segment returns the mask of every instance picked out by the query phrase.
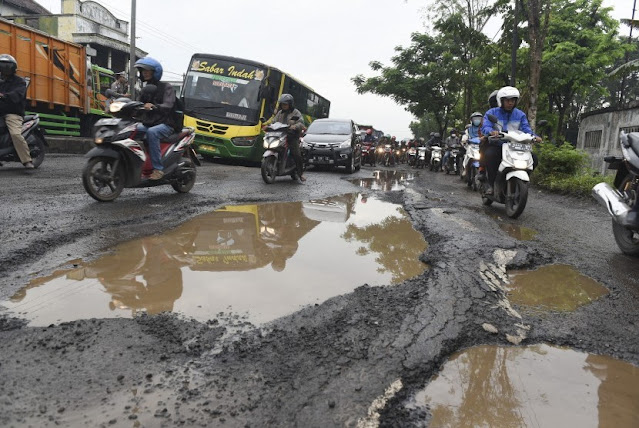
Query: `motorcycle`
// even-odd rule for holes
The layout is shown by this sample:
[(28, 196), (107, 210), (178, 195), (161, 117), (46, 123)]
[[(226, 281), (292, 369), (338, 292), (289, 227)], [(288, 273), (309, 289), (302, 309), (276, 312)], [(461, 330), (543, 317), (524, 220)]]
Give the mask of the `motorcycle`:
[[(45, 139), (39, 127), (40, 119), (38, 114), (33, 115), (25, 115), (21, 133), (27, 142), (34, 167), (37, 168), (42, 164), (48, 144)], [(20, 159), (15, 149), (7, 127), (3, 116), (0, 120), (0, 167), (2, 164), (1, 162), (11, 162), (15, 161), (20, 162)]]
[(466, 152), (462, 161), (460, 179), (466, 181), (468, 187), (472, 187), (472, 190), (477, 190), (478, 186), (476, 180), (479, 170), (479, 164), (480, 158), (479, 145), (480, 141), (478, 137), (475, 137), (468, 140), (465, 146)]
[(430, 172), (431, 171), (435, 171), (436, 172), (440, 170), (441, 161), (442, 159), (442, 148), (439, 146), (431, 146)]
[(494, 185), (494, 195), (486, 195), (483, 181), (480, 187), (483, 205), (489, 206), (494, 202), (505, 204), (507, 215), (514, 219), (519, 217), (527, 204), (529, 181), (529, 171), (532, 172), (533, 168), (532, 145), (536, 136), (517, 130), (503, 132), (494, 115), (489, 115), (489, 119), (501, 134), (495, 137), (489, 137), (489, 142), (502, 142), (502, 159), (500, 163)]
[(405, 147), (403, 147), (397, 149), (396, 154), (398, 160), (397, 162), (398, 164), (407, 162), (407, 151)]
[(388, 166), (395, 165), (395, 159), (394, 152), (390, 144), (385, 144), (384, 149), (383, 166)]
[[(82, 174), (83, 187), (90, 196), (100, 202), (109, 202), (115, 200), (125, 188), (153, 187), (167, 184), (172, 186), (174, 190), (180, 193), (188, 193), (196, 183), (196, 165), (201, 165), (195, 153), (192, 143), (195, 137), (195, 129), (188, 127), (184, 128), (161, 141), (162, 162), (164, 166), (164, 176), (156, 181), (149, 178), (153, 170), (144, 133), (138, 131), (137, 127), (140, 122), (140, 116), (144, 111), (144, 103), (120, 97), (110, 104), (109, 111), (116, 117), (99, 119), (94, 126), (94, 135), (96, 147), (86, 154), (88, 160)], [(148, 85), (143, 89), (143, 93), (155, 90), (154, 85)]]
[(376, 161), (375, 146), (371, 144), (363, 144), (361, 150), (362, 148), (362, 164), (370, 164), (370, 166), (374, 166), (376, 165)]
[(443, 165), (443, 171), (448, 175), (450, 171), (454, 174), (458, 174), (459, 171), (458, 167), (459, 163), (460, 152), (459, 148), (452, 148), (450, 151), (450, 155), (447, 160), (446, 164)]
[(414, 167), (415, 166), (417, 151), (415, 147), (412, 147), (408, 149), (407, 156), (408, 158), (407, 163), (409, 166)]
[[(289, 125), (284, 124), (279, 122), (275, 122), (267, 127), (264, 139), (263, 147), (266, 149), (263, 155), (261, 166), (261, 174), (265, 183), (272, 184), (278, 176), (283, 176), (290, 175), (293, 180), (298, 180), (297, 166), (289, 147)], [(290, 119), (297, 121), (299, 118), (295, 116)], [(306, 157), (302, 153), (303, 160)]]
[(417, 153), (415, 161), (414, 168), (424, 168), (426, 164), (427, 155), (427, 151), (426, 147), (418, 147), (417, 149)]
[(606, 207), (612, 218), (612, 230), (616, 243), (623, 253), (635, 257), (639, 256), (639, 218), (632, 208), (636, 206), (639, 193), (639, 133), (627, 133), (622, 132), (619, 136), (622, 153), (622, 157), (608, 156), (603, 159), (609, 164), (608, 168), (616, 171), (614, 182), (614, 188), (604, 182), (598, 184), (593, 187), (592, 193), (596, 200)]

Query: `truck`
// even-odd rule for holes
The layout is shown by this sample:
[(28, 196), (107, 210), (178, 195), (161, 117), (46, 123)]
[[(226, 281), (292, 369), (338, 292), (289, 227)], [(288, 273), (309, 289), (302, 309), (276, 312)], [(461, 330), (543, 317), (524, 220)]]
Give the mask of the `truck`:
[(6, 53), (12, 55), (18, 63), (17, 74), (30, 81), (27, 91), (27, 113), (38, 113), (41, 118), (40, 126), (50, 135), (71, 136), (90, 136), (93, 124), (101, 117), (108, 116), (105, 112), (106, 93), (115, 79), (113, 71), (92, 64), (84, 46), (59, 39), (33, 28), (13, 23), (0, 18), (0, 54)]

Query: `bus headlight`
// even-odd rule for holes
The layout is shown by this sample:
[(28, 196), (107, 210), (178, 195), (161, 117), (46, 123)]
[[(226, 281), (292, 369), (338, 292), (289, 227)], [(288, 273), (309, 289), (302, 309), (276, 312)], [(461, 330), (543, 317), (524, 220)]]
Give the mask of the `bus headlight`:
[(231, 138), (231, 141), (233, 145), (241, 147), (252, 147), (257, 137), (256, 136), (252, 136), (250, 137), (237, 137)]

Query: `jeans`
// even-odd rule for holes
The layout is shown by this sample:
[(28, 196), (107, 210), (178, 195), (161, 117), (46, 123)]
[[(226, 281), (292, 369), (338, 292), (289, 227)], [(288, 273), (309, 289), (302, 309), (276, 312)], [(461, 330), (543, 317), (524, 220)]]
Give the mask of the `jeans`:
[(161, 139), (169, 136), (174, 133), (173, 128), (165, 124), (156, 125), (149, 128), (139, 123), (137, 129), (140, 132), (145, 132), (148, 144), (153, 169), (162, 171), (164, 169), (161, 157), (161, 150), (160, 143)]
[(442, 160), (441, 167), (443, 167), (443, 165), (447, 165), (449, 159), (451, 155), (451, 151), (449, 150), (447, 150), (443, 156)]

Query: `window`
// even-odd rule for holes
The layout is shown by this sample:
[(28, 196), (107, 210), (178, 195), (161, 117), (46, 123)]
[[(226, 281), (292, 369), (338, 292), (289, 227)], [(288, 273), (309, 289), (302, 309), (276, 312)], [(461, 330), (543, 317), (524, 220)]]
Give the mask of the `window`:
[(627, 133), (638, 132), (639, 132), (639, 126), (633, 126), (629, 127), (623, 127), (619, 130), (627, 134)]
[(587, 131), (585, 135), (585, 141), (584, 148), (589, 149), (599, 149), (601, 145), (602, 135), (602, 130), (596, 131)]

